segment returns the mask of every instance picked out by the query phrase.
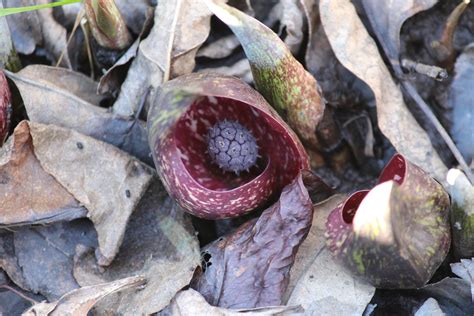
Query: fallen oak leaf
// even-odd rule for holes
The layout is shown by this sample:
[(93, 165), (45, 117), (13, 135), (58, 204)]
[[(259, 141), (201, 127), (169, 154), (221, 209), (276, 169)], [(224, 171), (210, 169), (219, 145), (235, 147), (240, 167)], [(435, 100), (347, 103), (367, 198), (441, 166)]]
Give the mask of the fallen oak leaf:
[[(406, 19), (420, 11), (428, 9), (438, 1), (430, 0), (412, 0), (400, 2), (385, 2), (386, 6), (394, 8), (393, 12), (402, 12), (397, 14), (390, 13), (390, 17), (395, 16), (395, 22), (391, 18), (385, 19), (383, 14), (380, 14), (380, 7), (378, 2), (371, 0), (366, 0), (365, 8), (376, 36), (381, 43), (385, 53), (388, 57), (395, 74), (402, 86), (404, 91), (414, 102), (429, 120), (460, 165), (466, 174), (471, 183), (474, 183), (474, 176), (459, 150), (454, 143), (450, 136), (431, 109), (429, 105), (424, 101), (412, 83), (407, 80), (399, 65), (400, 28)], [(449, 17), (442, 40), (436, 43), (438, 49), (436, 55), (443, 60), (448, 68), (452, 68), (454, 57), (452, 50), (452, 39), (459, 17), (467, 6), (470, 0), (465, 0), (460, 4)], [(422, 73), (434, 75), (437, 80), (442, 80), (448, 76), (446, 70), (419, 66), (414, 68), (420, 70), (425, 67)], [(385, 128), (381, 128), (382, 132), (393, 142), (394, 135), (388, 135)], [(431, 172), (433, 176), (445, 184), (444, 177)], [(402, 151), (400, 146), (394, 143), (397, 151), (409, 155)], [(410, 61), (402, 60), (402, 66), (410, 65)], [(421, 162), (415, 161), (428, 171), (427, 166), (421, 165)], [(391, 30), (387, 34), (383, 31), (387, 29)], [(366, 81), (373, 90), (373, 85)], [(380, 108), (378, 100), (377, 107)], [(415, 157), (408, 157), (413, 160)], [(444, 170), (445, 175), (448, 170)]]
[(387, 56), (390, 60), (391, 64), (399, 68), (400, 40), (400, 31), (403, 24), (407, 19), (422, 11), (427, 10), (435, 5), (439, 0), (419, 0), (395, 1), (361, 0), (362, 4), (366, 12), (368, 18), (382, 45)]
[(229, 57), (235, 49), (239, 47), (240, 43), (236, 37), (232, 34), (221, 38), (207, 45), (200, 48), (197, 53), (195, 57), (204, 57), (212, 59), (219, 59)]
[(450, 169), (447, 175), (448, 191), (451, 197), (452, 207), (451, 213), (452, 243), (453, 251), (454, 255), (457, 259), (474, 257), (474, 202), (474, 188), (469, 181), (464, 173), (456, 169)]
[[(21, 62), (13, 45), (11, 34), (6, 18), (0, 18), (0, 35), (1, 33), (0, 42), (0, 69), (7, 69), (11, 71), (18, 71), (21, 67)], [(0, 3), (0, 10), (4, 8), (3, 3)]]
[[(11, 32), (13, 44), (18, 53), (28, 55), (33, 53), (37, 45), (41, 44), (42, 38), (41, 27), (36, 27), (41, 24), (39, 17), (36, 11), (31, 11), (20, 14), (14, 14), (6, 17)], [(2, 8), (26, 6), (30, 6), (35, 4), (35, 0), (5, 0)]]
[(153, 170), (137, 160), (113, 146), (99, 141), (71, 130), (51, 125), (29, 122), (30, 133), (32, 138), (35, 154), (44, 169), (50, 174), (80, 202), (87, 208), (89, 217), (97, 230), (99, 247), (97, 253), (97, 258), (100, 265), (108, 265), (112, 261), (119, 249), (129, 217), (136, 206), (153, 178)]
[(147, 287), (141, 291), (131, 294), (120, 293), (109, 296), (98, 304), (95, 309), (98, 314), (148, 315), (158, 312), (167, 306), (176, 293), (189, 284), (196, 268), (200, 264), (199, 244), (187, 214), (173, 204), (158, 179), (154, 179), (134, 212), (128, 224), (120, 251), (112, 263), (107, 267), (98, 266), (95, 259), (93, 249), (81, 247), (76, 252), (74, 267), (74, 277), (81, 286), (98, 284), (133, 275), (144, 275), (147, 279)]
[(274, 7), (271, 13), (277, 14), (280, 23), (279, 32), (277, 33), (282, 34), (283, 30), (287, 33), (284, 41), (293, 55), (297, 55), (300, 49), (305, 34), (306, 28), (305, 22), (303, 17), (305, 13), (299, 1), (287, 0), (280, 0)]
[(303, 315), (303, 309), (299, 306), (275, 306), (250, 309), (228, 309), (216, 307), (209, 304), (200, 293), (192, 289), (189, 289), (178, 292), (168, 307), (159, 313), (158, 316), (179, 316), (196, 315), (219, 316), (236, 316), (240, 315), (251, 316), (269, 316), (276, 315), (280, 316), (293, 315)]
[(201, 0), (180, 0), (178, 1), (161, 1), (155, 9), (154, 25), (148, 36), (140, 43), (137, 55), (128, 71), (126, 79), (121, 88), (121, 92), (113, 107), (114, 113), (124, 116), (132, 116), (137, 114), (139, 102), (142, 97), (150, 87), (155, 88), (172, 78), (192, 72), (195, 64), (194, 59), (198, 49), (204, 42), (209, 34), (211, 14)]
[[(37, 47), (41, 46), (46, 49), (46, 57), (53, 61), (57, 61), (64, 50), (66, 53), (62, 59), (61, 66), (71, 68), (71, 64), (67, 52), (67, 30), (53, 18), (53, 8), (42, 8), (44, 9), (27, 12), (20, 14), (14, 14), (7, 16), (7, 20), (12, 32), (12, 38), (14, 45), (18, 52), (27, 55), (32, 54)], [(18, 7), (23, 7), (35, 5), (47, 4), (51, 1), (45, 0), (7, 0), (3, 3), (5, 8)]]
[(470, 258), (472, 259), (461, 259), (460, 262), (450, 264), (452, 272), (470, 284), (471, 288), (471, 293), (473, 304), (474, 302), (474, 258)]
[(249, 308), (281, 305), (283, 296), (289, 282), (289, 272), (294, 260), (297, 249), (308, 233), (312, 220), (313, 206), (300, 175), (283, 189), (280, 200), (263, 212), (259, 218), (248, 222), (240, 227), (233, 233), (216, 241), (205, 247), (202, 251), (204, 259), (204, 271), (196, 276), (191, 286), (201, 293), (211, 305), (228, 308)]
[(97, 247), (97, 235), (91, 222), (85, 219), (80, 219), (69, 222), (58, 222), (47, 226), (29, 227), (24, 227), (14, 230), (13, 235), (14, 260), (16, 261), (18, 270), (24, 280), (24, 284), (19, 284), (23, 288), (31, 292), (41, 294), (50, 301), (56, 300), (66, 293), (79, 287), (73, 275), (73, 267), (75, 250), (78, 245), (90, 247)]
[[(358, 16), (352, 3), (342, 0), (320, 0), (320, 7), (321, 21), (332, 48), (339, 61), (349, 70), (369, 85), (375, 95), (379, 128), (397, 150), (411, 161), (428, 172), (440, 182), (444, 183), (447, 169), (432, 146), (429, 137), (416, 121), (405, 105), (402, 94), (393, 80), (378, 51), (375, 43), (368, 33)], [(346, 21), (342, 25), (340, 21)]]
[(47, 316), (64, 315), (79, 316), (86, 315), (95, 304), (106, 296), (119, 291), (132, 288), (136, 288), (145, 285), (146, 279), (140, 276), (136, 276), (117, 280), (107, 283), (83, 287), (74, 290), (61, 297), (58, 301), (51, 303), (40, 303), (33, 306), (22, 315), (26, 316)]
[(152, 165), (144, 122), (134, 118), (126, 118), (111, 114), (107, 109), (98, 106), (104, 97), (96, 95), (97, 84), (83, 74), (60, 68), (38, 65), (31, 65), (14, 74), (8, 71), (7, 76), (15, 83), (21, 94), (30, 121), (46, 124), (52, 124), (76, 130), (81, 133), (112, 144)]
[(201, 73), (207, 72), (211, 72), (228, 76), (232, 76), (240, 78), (245, 82), (249, 84), (253, 84), (253, 78), (250, 66), (248, 60), (244, 58), (236, 62), (232, 65), (228, 66), (222, 66), (214, 68), (205, 68), (197, 71)]
[(40, 300), (45, 299), (42, 297), (36, 297), (27, 292), (24, 292), (13, 285), (8, 283), (7, 279), (3, 279), (3, 273), (4, 272), (0, 271), (0, 279), (2, 280), (2, 284), (0, 286), (0, 315), (19, 315), (26, 310), (33, 304), (35, 304)]
[(314, 213), (313, 222), (308, 236), (300, 246), (296, 255), (295, 262), (290, 272), (290, 281), (285, 297), (286, 305), (301, 305), (307, 314), (334, 315), (362, 315), (375, 292), (376, 288), (356, 278), (337, 262), (325, 245), (325, 222), (332, 209), (345, 199), (345, 195), (335, 195), (330, 198), (314, 205)]
[(436, 300), (432, 298), (428, 298), (423, 304), (414, 314), (414, 316), (442, 316), (446, 315), (442, 310)]
[(32, 224), (44, 224), (62, 220), (70, 220), (85, 216), (87, 211), (58, 181), (45, 170), (35, 155), (33, 142), (30, 132), (30, 128), (27, 122), (23, 120), (15, 129), (13, 134), (0, 151), (0, 194), (1, 200), (0, 221), (0, 227), (18, 226)]
[(474, 93), (471, 88), (474, 84), (474, 79), (473, 75), (474, 69), (474, 44), (471, 44), (466, 47), (461, 55), (457, 59), (455, 65), (455, 75), (449, 90), (449, 97), (448, 102), (453, 111), (451, 134), (459, 149), (467, 163), (474, 161), (474, 143), (473, 139), (474, 131), (474, 124), (472, 124), (474, 114), (473, 110), (474, 106)]

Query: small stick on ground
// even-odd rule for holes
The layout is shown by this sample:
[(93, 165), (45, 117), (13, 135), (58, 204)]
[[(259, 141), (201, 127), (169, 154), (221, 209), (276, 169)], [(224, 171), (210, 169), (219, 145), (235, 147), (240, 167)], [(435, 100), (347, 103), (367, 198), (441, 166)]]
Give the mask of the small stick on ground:
[(443, 65), (449, 69), (451, 69), (454, 62), (455, 56), (455, 52), (453, 43), (454, 33), (461, 17), (464, 12), (469, 4), (471, 0), (463, 0), (452, 12), (449, 16), (443, 28), (443, 31), (440, 39), (432, 42), (431, 46), (439, 62)]
[(38, 302), (24, 294), (20, 291), (8, 285), (4, 284), (5, 285), (0, 285), (0, 288), (3, 288), (15, 293), (16, 294), (24, 299), (28, 301), (34, 305), (40, 302)]
[(448, 78), (448, 74), (447, 70), (436, 66), (428, 65), (420, 63), (407, 59), (402, 59), (401, 64), (402, 68), (409, 72), (413, 72), (427, 76), (434, 79), (438, 81), (442, 81)]
[(432, 111), (425, 101), (424, 101), (415, 88), (410, 82), (401, 80), (401, 82), (404, 89), (416, 103), (419, 107), (430, 120), (449, 148), (458, 162), (464, 172), (471, 183), (474, 184), (474, 177), (469, 167), (461, 154), (451, 138)]

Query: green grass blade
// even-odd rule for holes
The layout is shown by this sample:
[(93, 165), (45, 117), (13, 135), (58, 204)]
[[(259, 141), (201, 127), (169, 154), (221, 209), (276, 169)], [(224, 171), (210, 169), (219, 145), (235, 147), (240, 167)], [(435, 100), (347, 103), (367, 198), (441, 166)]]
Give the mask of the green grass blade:
[(0, 17), (10, 15), (12, 14), (25, 12), (32, 11), (45, 8), (49, 8), (75, 3), (81, 2), (81, 0), (63, 0), (61, 1), (45, 4), (30, 6), (19, 7), (11, 8), (6, 8), (0, 9)]

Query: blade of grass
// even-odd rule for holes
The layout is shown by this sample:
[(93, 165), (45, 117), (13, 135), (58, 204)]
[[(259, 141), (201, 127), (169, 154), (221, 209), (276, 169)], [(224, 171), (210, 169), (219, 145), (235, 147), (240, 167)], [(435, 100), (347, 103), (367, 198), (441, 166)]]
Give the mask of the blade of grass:
[(11, 8), (6, 8), (0, 9), (0, 17), (1, 17), (13, 14), (31, 11), (47, 8), (49, 8), (70, 4), (81, 2), (81, 0), (63, 0), (61, 1), (45, 4), (30, 6), (19, 7)]

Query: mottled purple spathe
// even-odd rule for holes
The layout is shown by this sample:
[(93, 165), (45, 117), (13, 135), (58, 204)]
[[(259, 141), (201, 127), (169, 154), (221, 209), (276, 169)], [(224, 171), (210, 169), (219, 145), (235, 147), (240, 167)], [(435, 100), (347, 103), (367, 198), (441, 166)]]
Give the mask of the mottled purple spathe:
[[(351, 271), (378, 288), (398, 289), (403, 288), (420, 288), (428, 282), (447, 255), (450, 244), (450, 228), (449, 219), (450, 203), (448, 195), (440, 184), (417, 166), (413, 164), (400, 154), (396, 154), (386, 166), (379, 178), (379, 184), (389, 181), (393, 181), (390, 192), (369, 195), (369, 189), (355, 192), (329, 214), (326, 226), (327, 245), (331, 252)], [(369, 197), (377, 209), (371, 209), (371, 214), (389, 214), (383, 217), (370, 216), (358, 217), (358, 210), (362, 202)], [(388, 201), (388, 205), (374, 203), (377, 201)], [(377, 238), (382, 234), (389, 235), (391, 238)], [(352, 224), (358, 222), (358, 231)]]
[(8, 83), (4, 74), (0, 69), (0, 146), (2, 145), (8, 133), (9, 121), (10, 121), (11, 101), (11, 94), (9, 88)]
[[(237, 78), (208, 73), (194, 73), (169, 81), (161, 86), (152, 104), (148, 117), (148, 125), (149, 141), (158, 174), (169, 194), (186, 210), (192, 214), (207, 219), (217, 219), (238, 216), (268, 203), (280, 194), (282, 188), (294, 180), (302, 169), (309, 169), (309, 159), (302, 145), (294, 133), (258, 92)], [(249, 172), (234, 173), (225, 171), (212, 161), (208, 153), (207, 132), (217, 123), (225, 120), (238, 122), (251, 132), (256, 139), (260, 157)]]

